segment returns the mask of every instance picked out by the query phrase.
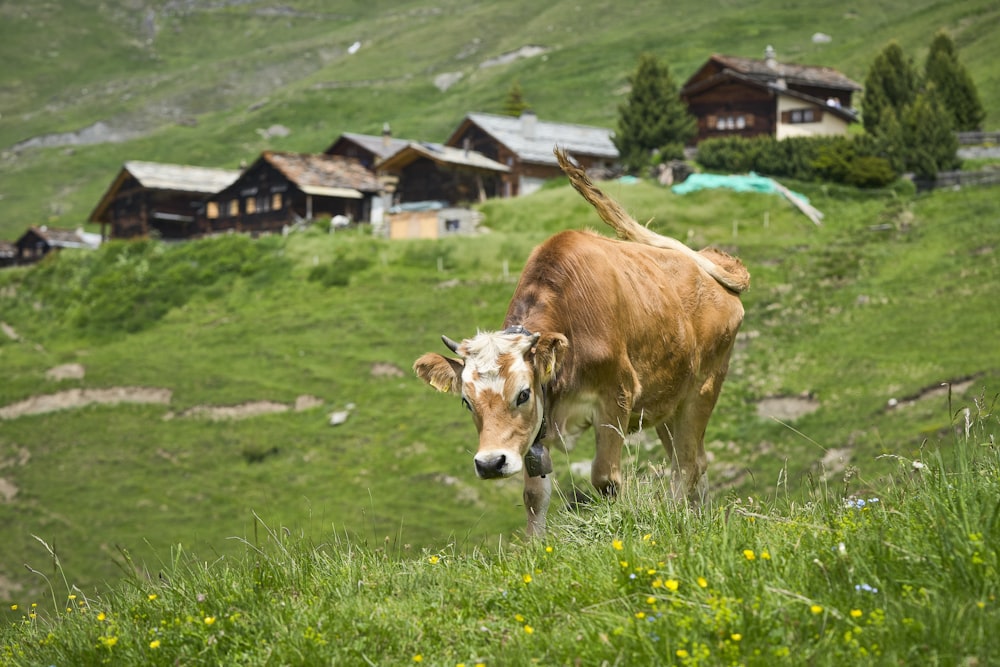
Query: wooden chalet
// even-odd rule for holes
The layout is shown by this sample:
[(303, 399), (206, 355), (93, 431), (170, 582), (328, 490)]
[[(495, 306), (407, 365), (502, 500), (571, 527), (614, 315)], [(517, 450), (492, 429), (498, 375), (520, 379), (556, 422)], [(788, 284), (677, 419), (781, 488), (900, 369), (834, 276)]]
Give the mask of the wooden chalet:
[(688, 79), (679, 94), (699, 123), (695, 142), (714, 137), (771, 135), (779, 139), (796, 136), (835, 135), (846, 133), (850, 124), (858, 121), (857, 113), (852, 109), (852, 94), (863, 89), (860, 85), (832, 68), (781, 63), (776, 60), (773, 48), (767, 47), (764, 59), (753, 59), (715, 54)]
[(391, 130), (388, 124), (385, 125), (381, 136), (367, 135), (352, 133), (343, 133), (323, 153), (327, 155), (336, 155), (356, 159), (365, 167), (372, 170), (376, 169), (382, 161), (401, 150), (412, 142), (392, 137)]
[(52, 251), (64, 248), (71, 248), (94, 249), (100, 246), (101, 235), (85, 232), (81, 229), (73, 230), (52, 228), (44, 226), (31, 226), (15, 243), (16, 251), (16, 263), (21, 264), (31, 263), (39, 260)]
[(487, 158), (508, 167), (509, 171), (502, 176), (498, 196), (507, 197), (530, 194), (540, 188), (545, 181), (563, 176), (552, 151), (557, 145), (565, 149), (585, 168), (611, 168), (618, 162), (619, 154), (611, 139), (612, 130), (598, 127), (542, 121), (532, 112), (526, 111), (519, 117), (470, 112), (444, 144), (460, 149), (478, 152)]
[(333, 155), (289, 153), (266, 151), (233, 183), (209, 198), (199, 213), (199, 227), (202, 233), (215, 233), (230, 230), (258, 233), (280, 231), (284, 226), (321, 217), (343, 216), (349, 220), (359, 222), (370, 220), (374, 208), (382, 207), (378, 196), (380, 185), (373, 172), (365, 167), (356, 159)]
[(0, 268), (14, 265), (17, 262), (18, 250), (17, 246), (12, 242), (0, 240)]
[(105, 238), (127, 238), (148, 236), (152, 233), (167, 239), (185, 238), (197, 235), (196, 214), (208, 197), (232, 184), (240, 175), (240, 171), (138, 161), (128, 161), (123, 167), (89, 217), (89, 221), (101, 224), (101, 235)]
[(510, 172), (510, 168), (477, 152), (434, 143), (412, 142), (379, 164), (378, 172), (383, 180), (395, 182), (394, 200), (395, 204), (435, 200), (453, 204), (479, 202), (498, 196), (502, 189), (502, 178)]

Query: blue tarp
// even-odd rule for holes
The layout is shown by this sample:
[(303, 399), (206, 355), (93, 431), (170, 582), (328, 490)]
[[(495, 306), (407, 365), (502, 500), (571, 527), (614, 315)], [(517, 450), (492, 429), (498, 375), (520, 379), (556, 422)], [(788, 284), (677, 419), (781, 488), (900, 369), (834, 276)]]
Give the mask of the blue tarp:
[[(722, 188), (742, 192), (756, 192), (770, 194), (780, 194), (775, 182), (771, 178), (752, 173), (745, 175), (692, 174), (683, 182), (670, 188), (676, 194), (685, 194), (701, 190)], [(798, 192), (792, 193), (804, 202), (808, 202), (808, 198)]]

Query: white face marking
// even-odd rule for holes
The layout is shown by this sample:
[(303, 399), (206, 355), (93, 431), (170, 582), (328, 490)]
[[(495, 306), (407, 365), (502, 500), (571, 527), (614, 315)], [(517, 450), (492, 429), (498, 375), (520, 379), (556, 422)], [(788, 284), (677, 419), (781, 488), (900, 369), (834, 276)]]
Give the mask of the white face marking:
[[(482, 478), (508, 477), (523, 470), (523, 457), (541, 424), (542, 404), (533, 387), (534, 372), (526, 357), (536, 339), (532, 335), (486, 332), (463, 342), (460, 350), (465, 362), (462, 377), (463, 396), (471, 406), (480, 436), (479, 449), (475, 457), (477, 474)], [(520, 406), (516, 403), (523, 390), (528, 390), (530, 398)]]

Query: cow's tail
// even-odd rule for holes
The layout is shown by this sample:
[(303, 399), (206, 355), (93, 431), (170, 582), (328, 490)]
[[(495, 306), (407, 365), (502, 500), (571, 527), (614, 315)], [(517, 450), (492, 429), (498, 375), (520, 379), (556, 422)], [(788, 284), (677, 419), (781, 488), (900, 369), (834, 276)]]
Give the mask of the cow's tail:
[(743, 292), (749, 287), (750, 275), (740, 260), (714, 248), (696, 252), (677, 239), (660, 235), (640, 224), (617, 203), (593, 184), (583, 169), (572, 163), (564, 150), (557, 147), (554, 152), (561, 167), (575, 189), (595, 208), (601, 219), (615, 230), (619, 238), (655, 247), (677, 251), (687, 255), (718, 282), (734, 292)]

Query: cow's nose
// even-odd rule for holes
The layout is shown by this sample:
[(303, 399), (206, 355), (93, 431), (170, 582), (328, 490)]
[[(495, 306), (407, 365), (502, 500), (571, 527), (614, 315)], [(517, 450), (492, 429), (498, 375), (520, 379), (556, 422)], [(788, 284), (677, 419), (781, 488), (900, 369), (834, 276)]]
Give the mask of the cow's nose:
[(493, 455), (495, 456), (476, 457), (475, 462), (476, 472), (479, 478), (484, 479), (490, 479), (503, 476), (503, 473), (507, 460), (506, 454)]

